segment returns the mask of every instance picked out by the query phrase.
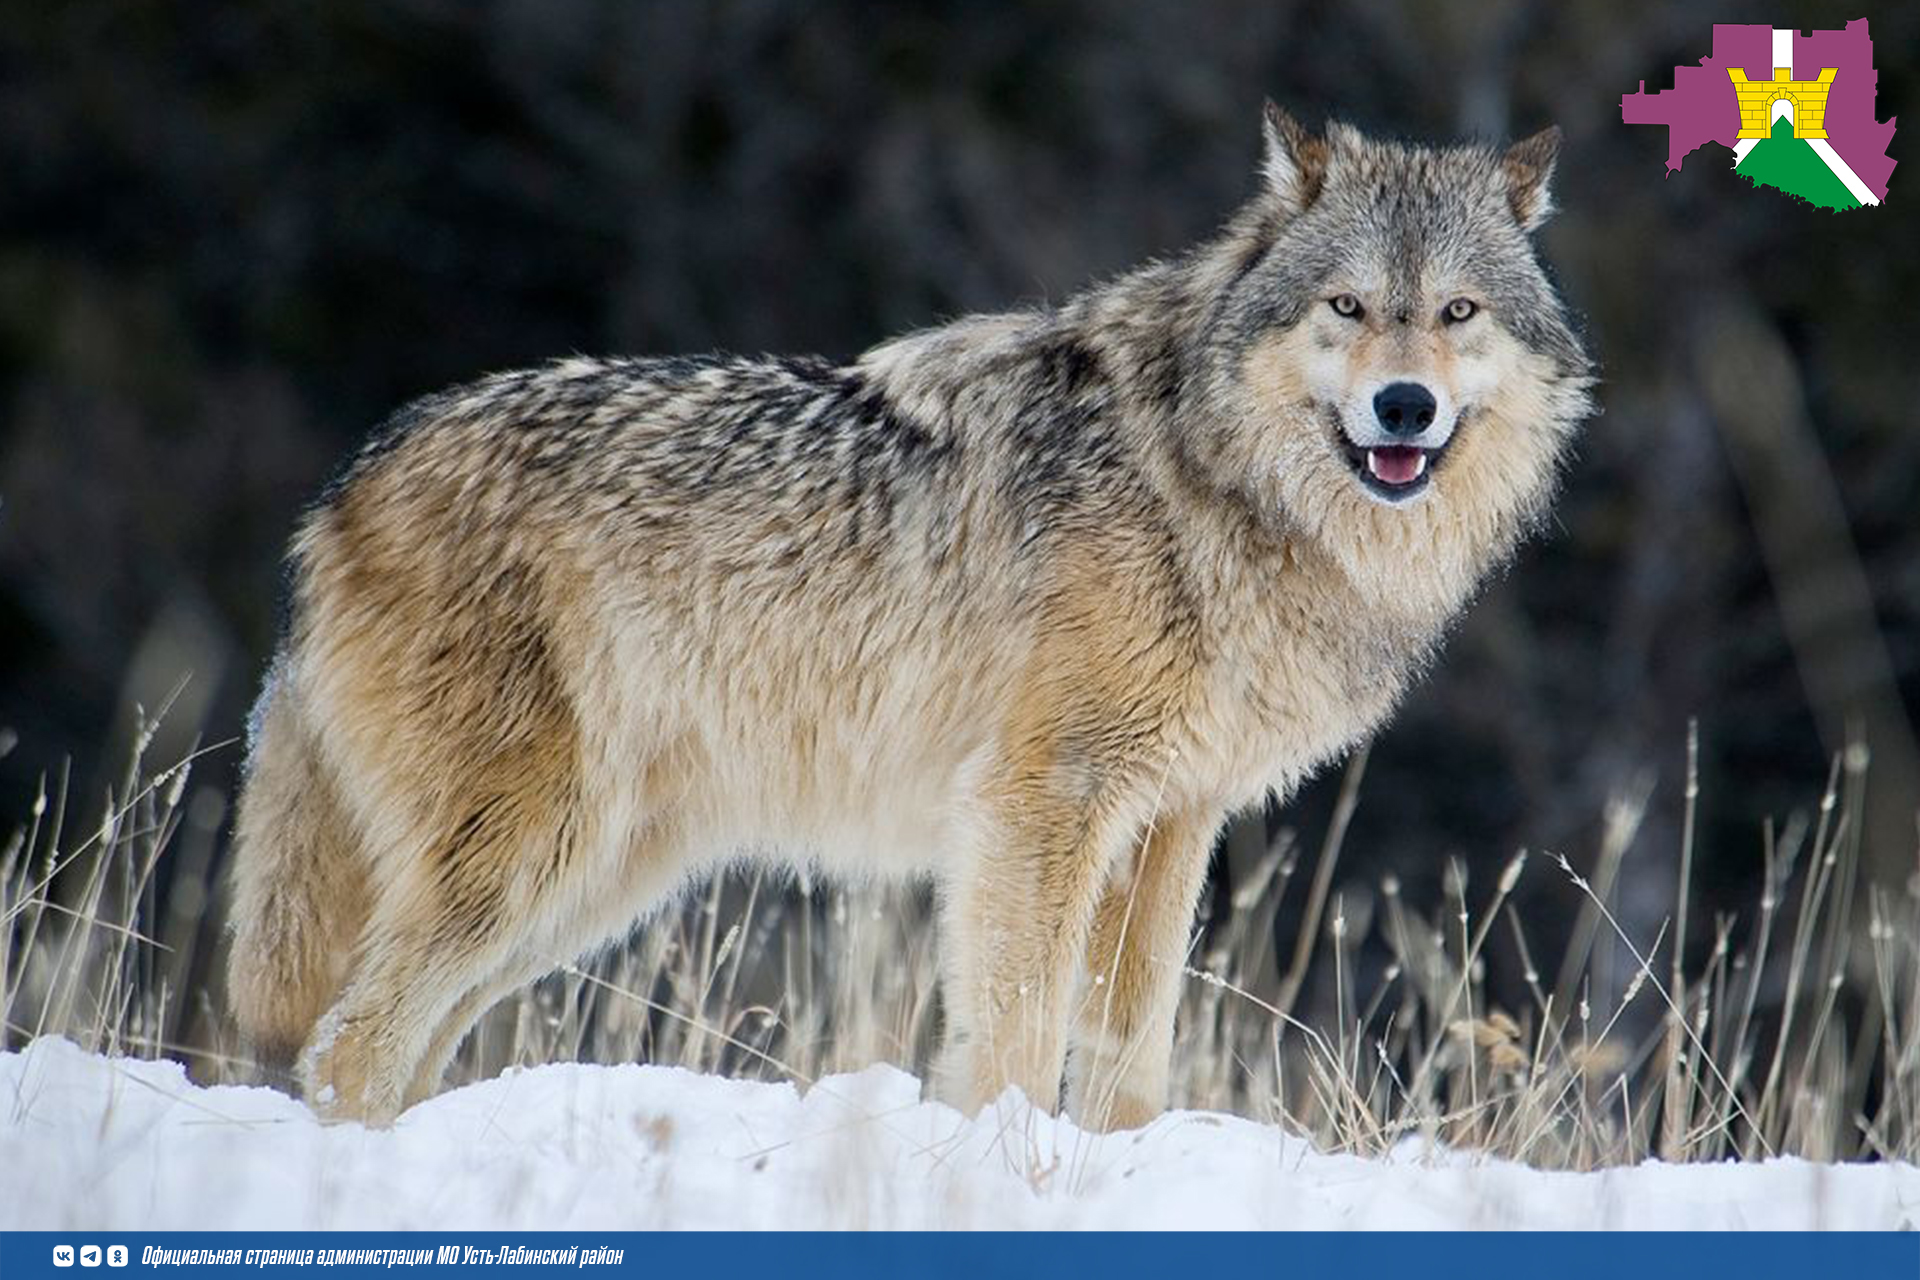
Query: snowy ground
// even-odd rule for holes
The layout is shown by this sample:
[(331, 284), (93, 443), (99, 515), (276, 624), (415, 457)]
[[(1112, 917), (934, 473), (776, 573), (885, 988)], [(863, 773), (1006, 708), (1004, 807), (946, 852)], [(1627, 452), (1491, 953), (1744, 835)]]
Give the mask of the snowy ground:
[(1592, 1174), (1554, 1174), (1408, 1146), (1388, 1160), (1322, 1155), (1271, 1127), (1213, 1114), (1173, 1113), (1141, 1132), (1097, 1138), (1009, 1099), (975, 1120), (920, 1098), (916, 1080), (885, 1066), (827, 1080), (807, 1091), (649, 1067), (544, 1066), (446, 1094), (412, 1110), (389, 1132), (319, 1125), (301, 1104), (265, 1089), (193, 1087), (176, 1065), (89, 1056), (64, 1041), (41, 1040), (21, 1053), (0, 1055), (0, 1228), (650, 1228), (981, 1227), (1004, 1228), (1913, 1228), (1920, 1225), (1920, 1167), (1822, 1166), (1792, 1160), (1708, 1167), (1644, 1166)]

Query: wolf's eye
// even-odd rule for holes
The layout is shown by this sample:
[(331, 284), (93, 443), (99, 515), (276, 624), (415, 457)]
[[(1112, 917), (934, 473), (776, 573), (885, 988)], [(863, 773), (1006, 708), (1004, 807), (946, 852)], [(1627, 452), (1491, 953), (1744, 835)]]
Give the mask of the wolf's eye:
[(1363, 309), (1358, 299), (1350, 293), (1344, 293), (1331, 298), (1329, 304), (1338, 315), (1355, 320), (1360, 317)]
[(1477, 313), (1478, 307), (1476, 303), (1466, 298), (1457, 298), (1448, 303), (1444, 311), (1445, 320), (1452, 323), (1460, 323), (1469, 319)]

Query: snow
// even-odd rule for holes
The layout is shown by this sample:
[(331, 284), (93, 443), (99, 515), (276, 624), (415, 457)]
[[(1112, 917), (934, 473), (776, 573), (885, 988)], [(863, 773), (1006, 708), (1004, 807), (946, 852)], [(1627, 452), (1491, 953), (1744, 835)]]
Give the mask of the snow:
[(45, 1038), (0, 1058), (0, 1229), (959, 1228), (1912, 1228), (1920, 1225), (1920, 1169), (1912, 1165), (1821, 1165), (1791, 1159), (1711, 1166), (1645, 1165), (1586, 1174), (1547, 1173), (1408, 1142), (1384, 1159), (1325, 1154), (1274, 1127), (1214, 1113), (1176, 1112), (1137, 1132), (1097, 1137), (1035, 1110), (1012, 1093), (974, 1119), (922, 1098), (917, 1080), (888, 1066), (830, 1078), (810, 1087), (736, 1081), (664, 1067), (545, 1065), (449, 1092), (410, 1111), (388, 1132), (319, 1124), (301, 1103), (267, 1089), (193, 1086), (176, 1063), (103, 1058)]

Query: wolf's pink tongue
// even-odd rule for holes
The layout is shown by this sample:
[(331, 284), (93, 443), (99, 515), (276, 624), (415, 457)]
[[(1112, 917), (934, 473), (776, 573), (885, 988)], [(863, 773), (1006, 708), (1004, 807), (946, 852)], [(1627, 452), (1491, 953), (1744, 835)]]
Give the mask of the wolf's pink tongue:
[(1368, 450), (1367, 461), (1369, 470), (1374, 477), (1387, 484), (1402, 485), (1410, 483), (1421, 475), (1425, 468), (1425, 456), (1421, 449), (1410, 447), (1379, 447)]

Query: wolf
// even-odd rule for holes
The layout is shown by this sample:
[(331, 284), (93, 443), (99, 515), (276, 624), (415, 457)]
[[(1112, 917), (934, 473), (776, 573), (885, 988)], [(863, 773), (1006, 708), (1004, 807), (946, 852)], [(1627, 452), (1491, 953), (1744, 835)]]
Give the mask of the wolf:
[(625, 935), (699, 874), (745, 855), (847, 876), (930, 876), (935, 885), (945, 1028), (933, 1088), (969, 1108), (1014, 1087), (1099, 1129), (1138, 1126), (1164, 1110), (1183, 961), (1217, 829), (1229, 814), (1291, 788), (1380, 726), (1474, 591), (1543, 517), (1590, 401), (1593, 367), (1532, 243), (1550, 208), (1557, 130), (1502, 147), (1405, 145), (1335, 122), (1316, 134), (1268, 103), (1256, 191), (1202, 244), (1051, 305), (962, 319), (881, 343), (848, 364), (815, 358), (570, 358), (422, 398), (378, 431), (302, 519), (289, 551), (290, 615), (255, 713), (236, 822), (228, 992), (240, 1032), (265, 1060), (287, 1063), (322, 1116), (381, 1124), (435, 1091), (458, 1043), (493, 1002), (562, 963)]

